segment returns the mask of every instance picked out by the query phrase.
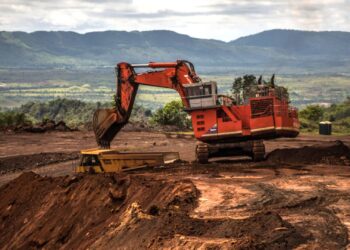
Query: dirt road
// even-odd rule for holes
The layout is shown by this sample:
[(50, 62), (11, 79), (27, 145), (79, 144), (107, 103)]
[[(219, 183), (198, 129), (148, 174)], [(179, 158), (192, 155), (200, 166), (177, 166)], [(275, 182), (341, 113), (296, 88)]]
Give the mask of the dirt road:
[[(268, 153), (277, 148), (301, 148), (308, 145), (321, 144), (317, 150), (284, 151), (264, 162), (254, 163), (244, 159), (219, 159), (207, 165), (192, 163), (178, 163), (165, 167), (139, 171), (121, 175), (105, 175), (63, 176), (72, 173), (71, 160), (39, 167), (33, 166), (28, 168), (40, 174), (59, 177), (43, 177), (30, 173), (19, 176), (23, 170), (14, 168), (12, 172), (3, 173), (0, 178), (0, 222), (0, 248), (78, 248), (107, 249), (119, 247), (128, 249), (153, 248), (277, 249), (344, 249), (349, 247), (350, 212), (350, 168), (340, 160), (344, 147), (340, 145), (333, 147), (330, 155), (321, 147), (331, 141), (342, 140), (349, 146), (350, 137), (301, 136), (295, 139), (282, 139), (266, 142)], [(18, 157), (19, 163), (22, 155), (59, 152), (73, 153), (82, 148), (94, 147), (93, 134), (78, 132), (68, 133), (52, 133), (50, 138), (29, 134), (0, 136), (0, 151), (2, 157)], [(188, 161), (194, 160), (195, 139), (168, 138), (160, 133), (125, 132), (114, 145), (120, 149), (140, 149), (152, 151), (170, 151), (176, 149), (182, 158)], [(304, 158), (314, 159), (313, 164), (305, 163)], [(305, 151), (313, 153), (314, 157), (302, 155)], [(291, 160), (282, 162), (279, 156)]]

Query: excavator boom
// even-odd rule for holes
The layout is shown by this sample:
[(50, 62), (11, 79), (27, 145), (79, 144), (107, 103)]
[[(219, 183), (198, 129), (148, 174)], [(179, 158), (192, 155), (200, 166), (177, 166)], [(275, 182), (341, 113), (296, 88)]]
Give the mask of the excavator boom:
[[(116, 84), (115, 107), (110, 109), (99, 109), (94, 113), (93, 122), (93, 128), (98, 145), (103, 148), (109, 148), (110, 144), (113, 139), (121, 129), (124, 126), (128, 123), (139, 85), (146, 85), (158, 87), (174, 89), (179, 93), (185, 107), (189, 106), (188, 100), (185, 97), (185, 92), (183, 86), (187, 84), (198, 83), (202, 80), (196, 75), (193, 64), (187, 61), (180, 60), (175, 62), (171, 62), (159, 63), (151, 62), (147, 64), (131, 64), (124, 62), (117, 64), (116, 69), (117, 79)], [(142, 68), (161, 69), (142, 73), (136, 73), (135, 68)]]

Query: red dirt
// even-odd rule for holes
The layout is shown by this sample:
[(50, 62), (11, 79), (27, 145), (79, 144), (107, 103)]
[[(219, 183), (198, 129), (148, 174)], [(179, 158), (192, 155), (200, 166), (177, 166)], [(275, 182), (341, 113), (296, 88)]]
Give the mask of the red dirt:
[(38, 133), (42, 133), (46, 132), (53, 131), (70, 132), (74, 130), (69, 127), (68, 127), (64, 121), (60, 121), (56, 123), (55, 121), (51, 120), (46, 120), (48, 121), (44, 121), (35, 125), (33, 125), (19, 126), (13, 129), (16, 132), (23, 132)]
[[(350, 137), (301, 137), (293, 139), (280, 139), (266, 142), (269, 161), (254, 163), (246, 159), (221, 159), (206, 165), (185, 162), (122, 174), (73, 176), (71, 161), (47, 165), (46, 157), (38, 158), (44, 166), (29, 169), (48, 177), (44, 177), (31, 172), (25, 173), (17, 167), (17, 172), (0, 174), (0, 197), (0, 249), (30, 248), (95, 249), (131, 249), (158, 248), (197, 249), (343, 249), (349, 248), (350, 213), (350, 169), (341, 158), (348, 152), (346, 146), (333, 141), (342, 140), (349, 146)], [(79, 133), (24, 134), (0, 136), (0, 161), (14, 155), (17, 163), (27, 162), (26, 157), (31, 154), (66, 152), (68, 156), (75, 151), (95, 145), (92, 134), (80, 132)], [(194, 139), (170, 137), (159, 133), (123, 132), (115, 142), (116, 148), (127, 150), (142, 149), (148, 151), (179, 151), (182, 158), (189, 161), (193, 160)]]
[(22, 170), (27, 170), (38, 167), (44, 166), (55, 163), (69, 161), (69, 160), (78, 159), (79, 155), (76, 151), (75, 153), (43, 153), (28, 155), (24, 155), (4, 157), (0, 158), (0, 174)]
[(283, 149), (277, 149), (272, 152), (268, 154), (267, 158), (269, 162), (279, 163), (296, 164), (315, 164), (319, 163), (337, 165), (347, 165), (350, 160), (350, 150), (348, 146), (344, 145), (344, 142), (339, 141), (333, 142), (320, 144), (309, 146), (305, 146), (301, 148)]
[[(109, 249), (114, 247), (134, 249), (147, 248), (172, 247), (181, 246), (182, 242), (173, 242), (174, 237), (179, 234), (188, 237), (218, 238), (227, 239), (230, 247), (239, 249), (256, 248), (292, 248), (306, 241), (291, 224), (284, 221), (276, 212), (263, 212), (246, 219), (239, 220), (227, 219), (193, 219), (189, 215), (196, 205), (199, 193), (191, 181), (179, 181), (159, 180), (138, 176), (106, 175), (90, 175), (74, 177), (44, 178), (30, 172), (22, 175), (0, 189), (1, 197), (0, 209), (1, 219), (0, 230), (3, 232), (0, 237), (0, 247), (13, 249), (48, 248), (84, 249), (88, 248)], [(198, 247), (202, 244), (193, 243), (191, 247)], [(189, 247), (189, 241), (183, 247)]]

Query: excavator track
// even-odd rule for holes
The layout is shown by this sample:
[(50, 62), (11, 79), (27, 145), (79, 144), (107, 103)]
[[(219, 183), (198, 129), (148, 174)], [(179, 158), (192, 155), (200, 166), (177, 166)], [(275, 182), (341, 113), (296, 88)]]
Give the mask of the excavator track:
[(209, 155), (209, 149), (208, 144), (202, 143), (198, 143), (196, 147), (196, 156), (197, 162), (201, 163), (202, 164), (208, 163)]
[(257, 141), (252, 141), (252, 145), (251, 154), (253, 161), (261, 161), (265, 159), (265, 146), (262, 140), (255, 140)]

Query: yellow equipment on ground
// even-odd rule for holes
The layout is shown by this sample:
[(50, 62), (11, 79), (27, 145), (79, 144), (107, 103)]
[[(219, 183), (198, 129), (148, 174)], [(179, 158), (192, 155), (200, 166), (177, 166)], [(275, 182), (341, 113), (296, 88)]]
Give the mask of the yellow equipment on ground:
[(162, 165), (173, 162), (179, 159), (179, 152), (120, 152), (116, 150), (110, 149), (91, 149), (87, 150), (81, 150), (81, 158), (79, 166), (76, 167), (75, 172), (78, 173), (83, 173), (88, 172), (93, 173), (114, 172), (118, 172), (130, 170), (152, 166), (157, 166)]

